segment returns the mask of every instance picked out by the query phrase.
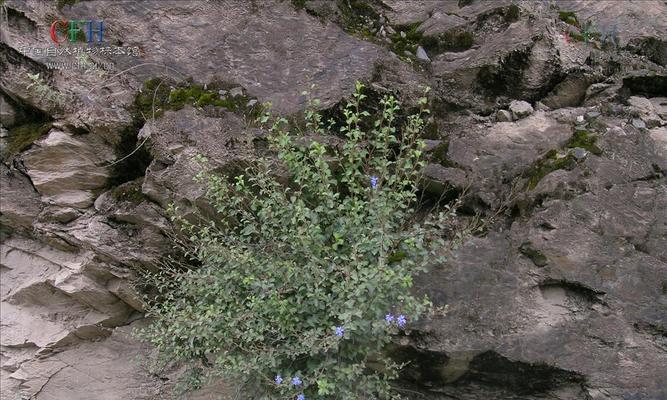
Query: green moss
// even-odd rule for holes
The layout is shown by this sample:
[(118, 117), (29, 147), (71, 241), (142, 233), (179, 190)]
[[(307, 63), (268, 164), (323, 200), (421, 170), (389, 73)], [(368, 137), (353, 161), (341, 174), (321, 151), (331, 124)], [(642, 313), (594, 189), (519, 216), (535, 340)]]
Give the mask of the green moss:
[(575, 13), (571, 11), (560, 11), (559, 14), (559, 19), (564, 22), (570, 25), (572, 25), (577, 27), (581, 26), (577, 18)]
[[(423, 47), (429, 55), (433, 56), (446, 51), (461, 51), (469, 48), (473, 45), (474, 41), (472, 34), (465, 31), (456, 30), (450, 31), (438, 36), (425, 36), (417, 30), (421, 22), (411, 24), (394, 26), (396, 33), (390, 36), (392, 43), (390, 47), (392, 51), (405, 61), (412, 62), (412, 59), (406, 56), (404, 52), (408, 51), (415, 54), (419, 46)], [(400, 35), (403, 31), (404, 36)], [(421, 64), (413, 64), (418, 66)]]
[(52, 126), (51, 122), (38, 122), (34, 123), (29, 123), (9, 129), (8, 143), (7, 146), (2, 153), (2, 157), (5, 161), (11, 158), (30, 147), (34, 142), (48, 133)]
[(576, 165), (576, 160), (573, 155), (569, 153), (566, 155), (561, 157), (557, 150), (550, 150), (544, 157), (537, 161), (530, 167), (525, 175), (528, 177), (528, 189), (533, 190), (537, 185), (545, 176), (554, 171), (562, 169), (567, 170), (573, 169)]
[(577, 147), (582, 148), (598, 156), (600, 156), (603, 152), (596, 144), (598, 137), (596, 135), (584, 130), (576, 130), (572, 137), (568, 141), (566, 145), (567, 148), (573, 148)]
[(115, 200), (119, 202), (130, 202), (136, 204), (138, 204), (144, 201), (144, 196), (141, 190), (143, 181), (143, 177), (134, 181), (128, 182), (118, 186), (111, 190), (111, 197)]
[(146, 119), (151, 118), (155, 108), (155, 117), (161, 116), (165, 110), (179, 110), (188, 104), (197, 107), (203, 107), (224, 108), (230, 111), (242, 113), (251, 117), (258, 116), (263, 110), (262, 106), (248, 107), (247, 105), (251, 98), (244, 95), (232, 97), (231, 95), (221, 98), (218, 92), (222, 89), (229, 89), (235, 85), (214, 82), (206, 85), (195, 83), (190, 79), (178, 84), (173, 82), (155, 78), (145, 82), (144, 88), (137, 96), (134, 103), (136, 116)]
[(582, 35), (577, 32), (570, 31), (569, 34), (570, 38), (576, 41), (580, 42), (584, 42), (585, 39), (583, 35)]
[(507, 9), (505, 13), (504, 18), (506, 22), (514, 22), (519, 20), (520, 13), (520, 9), (519, 8), (516, 4), (511, 4)]
[[(415, 53), (423, 38), (423, 35), (417, 31), (417, 27), (422, 23), (418, 22), (413, 24), (401, 25), (395, 26), (396, 33), (390, 36), (392, 43), (391, 48), (398, 56), (403, 56), (405, 51), (409, 51)], [(405, 32), (405, 37), (401, 36), (401, 32)]]
[(520, 253), (530, 259), (535, 265), (539, 267), (543, 267), (547, 265), (548, 261), (547, 257), (541, 252), (533, 247), (533, 244), (529, 241), (523, 243), (519, 248)]

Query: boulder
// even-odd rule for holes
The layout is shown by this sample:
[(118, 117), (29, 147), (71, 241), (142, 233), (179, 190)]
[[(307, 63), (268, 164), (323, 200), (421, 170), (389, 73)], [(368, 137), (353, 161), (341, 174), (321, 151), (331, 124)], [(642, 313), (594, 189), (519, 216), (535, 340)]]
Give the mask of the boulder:
[(510, 103), (509, 109), (512, 114), (513, 119), (521, 119), (526, 117), (533, 113), (533, 107), (528, 102), (515, 100)]
[(498, 110), (496, 113), (496, 121), (501, 122), (511, 122), (512, 120), (512, 115), (509, 111), (505, 110)]

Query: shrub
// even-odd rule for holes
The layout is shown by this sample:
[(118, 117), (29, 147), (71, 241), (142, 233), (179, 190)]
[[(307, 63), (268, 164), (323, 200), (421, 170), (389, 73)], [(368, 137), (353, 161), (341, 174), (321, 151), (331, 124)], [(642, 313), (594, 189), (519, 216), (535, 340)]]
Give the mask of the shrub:
[[(289, 134), (287, 120), (263, 114), (261, 122), (271, 124), (268, 142), (273, 157), (259, 159), (241, 175), (232, 178), (216, 175), (202, 156), (204, 169), (196, 178), (207, 186), (207, 197), (218, 217), (195, 223), (187, 222), (175, 207), (169, 208), (173, 219), (188, 238), (183, 248), (193, 267), (172, 264), (158, 273), (146, 276), (158, 296), (147, 299), (147, 314), (154, 322), (138, 334), (157, 347), (161, 367), (178, 360), (189, 366), (188, 382), (194, 387), (221, 376), (242, 385), (251, 399), (358, 399), (401, 398), (392, 390), (391, 381), (396, 378), (400, 367), (382, 352), (395, 335), (431, 310), (428, 298), (418, 299), (411, 292), (413, 277), (431, 263), (438, 262), (437, 250), (444, 244), (440, 234), (441, 225), (455, 214), (452, 209), (416, 220), (417, 184), (425, 164), (422, 151), (424, 145), (418, 137), (424, 126), (423, 115), (428, 112), (425, 97), (419, 100), (420, 111), (409, 117), (401, 130), (394, 126), (401, 105), (393, 96), (384, 96), (378, 116), (362, 111), (363, 85), (357, 82), (356, 92), (344, 110), (345, 123), (338, 132), (346, 137), (342, 145), (329, 147), (306, 136)], [(306, 111), (306, 132), (320, 136), (328, 133), (320, 114), (311, 110)], [(275, 173), (278, 162), (290, 173), (290, 185), (283, 185)], [(359, 129), (364, 119), (375, 119), (369, 132)]]

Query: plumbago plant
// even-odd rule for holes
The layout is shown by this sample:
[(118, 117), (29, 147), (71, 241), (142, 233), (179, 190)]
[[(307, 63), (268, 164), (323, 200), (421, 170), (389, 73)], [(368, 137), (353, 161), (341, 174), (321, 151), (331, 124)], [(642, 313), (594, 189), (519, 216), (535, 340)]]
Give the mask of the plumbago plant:
[[(394, 336), (433, 309), (428, 299), (412, 296), (413, 277), (429, 264), (439, 262), (438, 249), (445, 244), (440, 230), (456, 212), (451, 208), (416, 219), (417, 185), (425, 165), (421, 135), (427, 103), (425, 96), (419, 100), (419, 110), (398, 126), (400, 103), (390, 94), (381, 99), (378, 116), (363, 110), (363, 85), (357, 82), (356, 91), (344, 110), (344, 125), (338, 129), (346, 140), (339, 147), (329, 147), (311, 138), (331, 133), (318, 112), (307, 110), (305, 133), (291, 134), (287, 120), (264, 114), (260, 121), (270, 126), (268, 141), (272, 156), (260, 159), (243, 174), (232, 178), (213, 174), (202, 156), (203, 171), (196, 178), (207, 187), (207, 197), (218, 217), (189, 223), (174, 206), (169, 211), (187, 239), (182, 246), (195, 267), (173, 265), (145, 278), (158, 295), (145, 302), (152, 324), (138, 334), (156, 346), (163, 366), (178, 360), (189, 366), (189, 383), (196, 387), (212, 379), (223, 378), (239, 383), (248, 399), (400, 399), (391, 384), (401, 367), (382, 352)], [(281, 184), (275, 173), (278, 162), (289, 171), (290, 185)]]

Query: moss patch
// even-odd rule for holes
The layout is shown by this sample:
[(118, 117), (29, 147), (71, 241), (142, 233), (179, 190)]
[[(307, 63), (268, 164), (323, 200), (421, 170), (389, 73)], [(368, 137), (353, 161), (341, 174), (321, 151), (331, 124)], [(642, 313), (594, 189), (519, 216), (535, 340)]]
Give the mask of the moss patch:
[(9, 133), (7, 146), (2, 153), (3, 160), (7, 160), (11, 158), (30, 147), (34, 142), (48, 133), (52, 126), (52, 122), (34, 122), (21, 125), (8, 130)]
[(252, 99), (246, 95), (232, 96), (228, 93), (224, 96), (219, 95), (219, 90), (228, 90), (236, 85), (215, 82), (204, 85), (199, 83), (195, 83), (190, 79), (178, 84), (171, 81), (155, 78), (145, 82), (144, 88), (135, 99), (134, 106), (134, 112), (144, 120), (152, 118), (154, 109), (155, 117), (161, 116), (165, 110), (180, 110), (187, 104), (197, 107), (208, 108), (223, 108), (229, 111), (243, 114), (253, 118), (261, 114), (263, 107), (258, 103), (254, 106), (248, 107), (248, 102)]
[(576, 27), (580, 27), (580, 24), (577, 17), (575, 13), (571, 11), (560, 11), (559, 14), (559, 19), (564, 22), (568, 24)]
[(602, 155), (603, 152), (596, 144), (598, 137), (594, 134), (584, 130), (576, 130), (572, 137), (568, 141), (566, 145), (567, 148), (573, 148), (577, 147), (582, 148), (598, 156)]
[(542, 179), (551, 172), (562, 169), (565, 170), (573, 170), (576, 166), (576, 160), (572, 154), (570, 153), (564, 156), (559, 156), (558, 150), (550, 150), (545, 156), (533, 164), (528, 170), (525, 175), (528, 179), (528, 189), (533, 190)]
[[(418, 46), (422, 46), (430, 55), (435, 55), (449, 51), (463, 51), (468, 49), (474, 45), (474, 38), (473, 34), (467, 31), (459, 29), (454, 29), (436, 36), (425, 36), (416, 29), (421, 25), (421, 21), (413, 24), (395, 26), (396, 33), (390, 36), (392, 42), (391, 49), (400, 56), (404, 55), (405, 51), (416, 53)], [(404, 31), (404, 36), (400, 34)]]
[(533, 244), (529, 241), (523, 243), (519, 248), (520, 253), (530, 259), (535, 265), (539, 267), (543, 267), (547, 265), (548, 261), (547, 257), (541, 252), (533, 247)]

